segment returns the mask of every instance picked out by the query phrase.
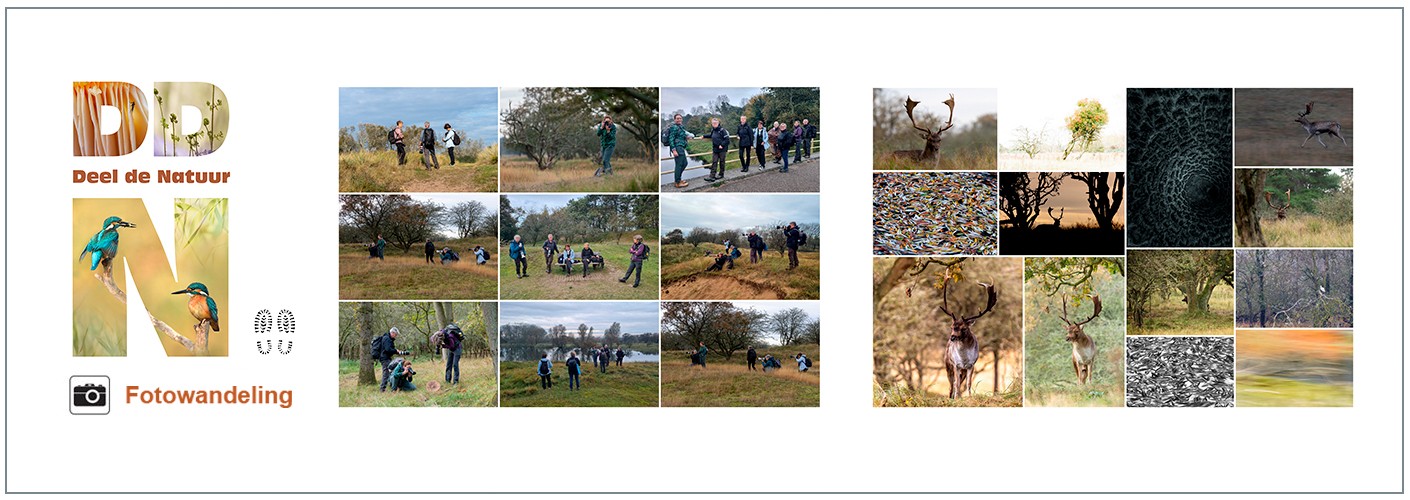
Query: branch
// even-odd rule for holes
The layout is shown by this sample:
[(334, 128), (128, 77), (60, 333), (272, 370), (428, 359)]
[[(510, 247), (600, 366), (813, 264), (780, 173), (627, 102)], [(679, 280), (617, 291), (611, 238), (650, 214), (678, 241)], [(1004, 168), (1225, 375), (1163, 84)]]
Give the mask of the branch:
[[(208, 323), (203, 319), (195, 328), (196, 340), (192, 340), (180, 334), (164, 322), (152, 315), (150, 311), (146, 311), (149, 319), (156, 330), (184, 346), (187, 350), (195, 354), (203, 355), (207, 354), (207, 345), (209, 333)], [(109, 292), (125, 306), (127, 305), (127, 298), (125, 292), (118, 287), (111, 276), (111, 266), (104, 266), (103, 271), (95, 272), (94, 276), (106, 287)]]

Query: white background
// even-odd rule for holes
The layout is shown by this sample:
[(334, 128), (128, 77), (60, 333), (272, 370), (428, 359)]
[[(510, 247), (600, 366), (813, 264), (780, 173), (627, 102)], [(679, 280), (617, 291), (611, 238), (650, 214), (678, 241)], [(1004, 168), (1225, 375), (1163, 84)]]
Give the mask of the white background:
[[(6, 358), (7, 491), (603, 491), (856, 491), (1294, 491), (1401, 490), (1403, 353), (1401, 314), (1402, 20), (1401, 11), (1063, 11), (149, 11), (13, 11), (7, 11)], [(332, 248), (336, 240), (337, 97), (340, 86), (819, 86), (830, 149), (822, 187), (827, 227), (822, 290), (828, 364), (820, 409), (362, 409), (337, 407), (337, 262), (331, 251), (304, 253), (295, 248)], [(869, 202), (871, 95), (873, 87), (999, 88), (999, 92), (1056, 82), (1068, 87), (1355, 87), (1358, 309), (1355, 343), (1355, 407), (1338, 409), (876, 409), (871, 407)], [(77, 250), (68, 248), (72, 197), (142, 197), (161, 200), (177, 196), (230, 196), (231, 288), (221, 308), (228, 312), (232, 355), (225, 359), (166, 359), (141, 346), (152, 341), (133, 332), (129, 359), (71, 358), (69, 275)], [(70, 87), (80, 80), (212, 82), (227, 93), (231, 118), (228, 139), (215, 155), (193, 159), (152, 158), (149, 146), (122, 158), (71, 158)], [(107, 374), (119, 388), (130, 383), (188, 388), (255, 384), (296, 390), (295, 406), (114, 406), (111, 416), (69, 416), (67, 379), (73, 374)], [(229, 186), (72, 185), (71, 169), (192, 168), (233, 171)], [(259, 356), (247, 326), (258, 308), (289, 308), (297, 313), (299, 347), (291, 356)], [(398, 444), (445, 456), (416, 458), (417, 464), (451, 463), (464, 473), (458, 479), (421, 467), (393, 471), (385, 460)], [(619, 447), (570, 450), (564, 441), (570, 429), (612, 434)], [(457, 418), (466, 432), (451, 440), (428, 432), (430, 421)], [(474, 64), (450, 63), (440, 47), (448, 42), (478, 59)], [(149, 331), (131, 313), (129, 331)], [(369, 443), (372, 435), (392, 436), (382, 446)]]

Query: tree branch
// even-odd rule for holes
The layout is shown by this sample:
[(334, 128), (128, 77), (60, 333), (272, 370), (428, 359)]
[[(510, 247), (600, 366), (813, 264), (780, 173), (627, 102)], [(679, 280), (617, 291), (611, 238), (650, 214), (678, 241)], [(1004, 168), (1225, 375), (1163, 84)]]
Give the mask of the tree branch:
[[(209, 326), (207, 321), (203, 320), (196, 326), (195, 331), (196, 336), (195, 340), (190, 339), (177, 332), (167, 324), (153, 316), (149, 311), (145, 311), (151, 323), (156, 330), (179, 343), (194, 354), (205, 355), (208, 351)], [(125, 292), (118, 287), (111, 276), (111, 266), (104, 266), (103, 270), (93, 273), (95, 277), (104, 285), (111, 294), (125, 306), (127, 305), (127, 298)]]

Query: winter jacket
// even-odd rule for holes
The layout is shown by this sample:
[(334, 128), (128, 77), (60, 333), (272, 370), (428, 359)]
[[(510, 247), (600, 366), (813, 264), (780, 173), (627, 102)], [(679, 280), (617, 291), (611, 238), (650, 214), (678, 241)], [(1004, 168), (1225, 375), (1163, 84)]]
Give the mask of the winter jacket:
[(694, 135), (690, 133), (681, 125), (673, 124), (668, 128), (667, 135), (666, 146), (669, 148), (686, 148), (687, 140)]
[(524, 257), (524, 246), (522, 242), (516, 241), (511, 241), (509, 245), (509, 251), (511, 258), (516, 260)]
[(546, 255), (552, 255), (558, 253), (556, 242), (552, 240), (546, 240), (542, 247)]
[(740, 124), (737, 129), (737, 135), (738, 143), (740, 148), (748, 148), (754, 146), (754, 137), (753, 128), (746, 124)]
[(649, 252), (649, 247), (644, 243), (634, 243), (629, 252), (631, 255), (631, 262), (640, 262), (645, 261)]
[(444, 148), (450, 149), (455, 147), (454, 139), (458, 132), (453, 129), (448, 129), (450, 130), (446, 130), (443, 136)]
[(711, 140), (714, 150), (727, 150), (730, 145), (730, 138), (727, 131), (722, 127), (714, 127), (709, 132), (709, 136)]
[(570, 375), (581, 375), (581, 364), (579, 359), (575, 357), (571, 357), (564, 363), (567, 368), (567, 373)]
[(613, 123), (606, 126), (599, 126), (597, 132), (596, 132), (600, 140), (600, 146), (604, 149), (610, 146), (615, 146), (617, 126)]
[(748, 242), (749, 248), (756, 250), (760, 250), (764, 249), (764, 245), (763, 238), (756, 234), (748, 236), (747, 240)]
[(800, 230), (795, 227), (791, 227), (785, 230), (786, 242), (786, 247), (795, 250), (800, 246), (802, 238)]
[(436, 147), (436, 138), (434, 130), (429, 128), (427, 128), (422, 130), (422, 134), (421, 143), (422, 147), (434, 151)]
[(814, 124), (811, 124), (803, 126), (803, 140), (811, 140), (817, 138), (817, 128)]
[(437, 249), (433, 242), (428, 241), (424, 247), (426, 255), (434, 255)]

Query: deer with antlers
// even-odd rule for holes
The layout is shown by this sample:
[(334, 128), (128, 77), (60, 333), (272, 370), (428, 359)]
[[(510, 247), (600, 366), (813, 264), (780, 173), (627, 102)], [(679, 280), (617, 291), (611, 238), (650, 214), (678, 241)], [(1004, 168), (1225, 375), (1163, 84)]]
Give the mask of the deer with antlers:
[(1307, 141), (1315, 137), (1324, 148), (1329, 148), (1320, 138), (1320, 135), (1327, 134), (1341, 139), (1344, 145), (1347, 144), (1344, 138), (1341, 134), (1341, 127), (1339, 123), (1335, 121), (1320, 121), (1312, 122), (1304, 118), (1311, 113), (1313, 108), (1314, 102), (1308, 102), (1304, 112), (1298, 114), (1298, 118), (1293, 120), (1301, 125), (1309, 134), (1300, 147), (1305, 147)]
[(1061, 220), (1065, 215), (1065, 207), (1062, 207), (1058, 216), (1053, 216), (1052, 213), (1051, 207), (1047, 207), (1047, 215), (1053, 220), (1053, 224), (1044, 224), (1036, 226), (1033, 230), (1044, 233), (1053, 233), (1059, 231), (1061, 227)]
[(1277, 220), (1282, 220), (1286, 218), (1288, 208), (1291, 206), (1291, 191), (1289, 188), (1286, 192), (1286, 202), (1280, 200), (1280, 206), (1272, 204), (1270, 192), (1265, 192), (1265, 200), (1269, 207), (1275, 210)]
[(950, 388), (950, 397), (955, 400), (967, 392), (972, 394), (973, 374), (979, 355), (979, 344), (972, 331), (974, 322), (992, 310), (997, 300), (996, 292), (991, 284), (981, 282), (977, 284), (987, 291), (987, 304), (984, 310), (975, 316), (966, 317), (954, 314), (949, 310), (947, 297), (949, 285), (948, 281), (942, 289), (942, 304), (939, 309), (952, 318), (952, 327), (946, 349), (945, 366)]
[(1083, 325), (1093, 320), (1100, 314), (1102, 307), (1099, 297), (1094, 294), (1088, 296), (1094, 304), (1093, 312), (1089, 318), (1079, 321), (1073, 321), (1068, 318), (1067, 303), (1067, 297), (1063, 296), (1063, 312), (1061, 319), (1067, 324), (1065, 340), (1072, 344), (1072, 363), (1079, 384), (1085, 385), (1091, 376), (1093, 364), (1098, 353), (1094, 340), (1084, 332)]
[(933, 163), (938, 161), (939, 149), (942, 139), (942, 134), (953, 126), (953, 113), (955, 104), (953, 92), (948, 99), (943, 102), (949, 109), (950, 116), (946, 123), (934, 130), (920, 126), (916, 121), (913, 114), (913, 109), (921, 102), (913, 100), (908, 96), (905, 103), (906, 114), (919, 134), (925, 141), (924, 150), (915, 150), (895, 151), (887, 154), (886, 158), (893, 160), (904, 160), (916, 162), (926, 162)]

